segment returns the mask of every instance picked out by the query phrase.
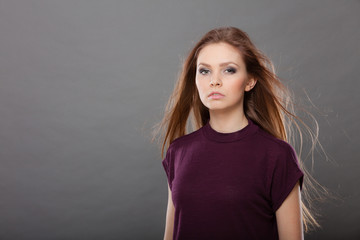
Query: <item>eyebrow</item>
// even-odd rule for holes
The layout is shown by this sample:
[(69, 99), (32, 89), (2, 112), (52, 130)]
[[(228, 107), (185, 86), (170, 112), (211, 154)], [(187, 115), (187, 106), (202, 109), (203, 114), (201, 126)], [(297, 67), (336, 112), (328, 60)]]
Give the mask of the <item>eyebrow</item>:
[[(230, 62), (225, 62), (218, 65), (221, 66), (225, 66), (223, 65), (233, 64), (239, 67), (241, 67), (239, 65), (233, 62), (229, 61)], [(201, 65), (207, 66), (208, 67), (212, 67), (208, 64), (204, 63), (199, 63), (198, 66)]]

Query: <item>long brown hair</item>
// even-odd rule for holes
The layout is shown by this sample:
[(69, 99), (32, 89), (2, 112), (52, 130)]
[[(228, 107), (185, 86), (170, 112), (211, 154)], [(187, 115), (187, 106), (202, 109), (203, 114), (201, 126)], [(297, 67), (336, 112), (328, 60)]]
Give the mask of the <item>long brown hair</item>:
[[(306, 169), (301, 157), (303, 141), (303, 132), (305, 131), (310, 138), (312, 146), (309, 150), (313, 153), (315, 148), (318, 144), (322, 148), (318, 140), (318, 126), (315, 118), (312, 118), (316, 124), (315, 131), (306, 124), (295, 114), (294, 107), (295, 106), (292, 95), (276, 74), (272, 62), (259, 50), (255, 46), (245, 32), (235, 27), (223, 27), (214, 29), (205, 34), (190, 52), (183, 65), (182, 71), (174, 87), (174, 89), (165, 107), (165, 113), (162, 121), (155, 125), (154, 138), (160, 131), (162, 140), (161, 158), (164, 158), (164, 147), (168, 148), (171, 142), (175, 139), (186, 134), (187, 123), (190, 113), (193, 130), (198, 129), (205, 125), (210, 116), (207, 108), (202, 104), (195, 84), (196, 66), (197, 57), (201, 49), (209, 44), (222, 42), (230, 44), (239, 50), (245, 63), (248, 74), (256, 79), (257, 83), (251, 91), (245, 92), (244, 101), (244, 111), (245, 115), (267, 132), (277, 138), (288, 142), (292, 145), (299, 144), (298, 157), (300, 166), (304, 173), (302, 193), (302, 214), (306, 232), (317, 227), (321, 227), (315, 216), (316, 214), (312, 200), (315, 198), (321, 200), (324, 194), (329, 192), (313, 178)], [(306, 112), (312, 116), (307, 110)]]

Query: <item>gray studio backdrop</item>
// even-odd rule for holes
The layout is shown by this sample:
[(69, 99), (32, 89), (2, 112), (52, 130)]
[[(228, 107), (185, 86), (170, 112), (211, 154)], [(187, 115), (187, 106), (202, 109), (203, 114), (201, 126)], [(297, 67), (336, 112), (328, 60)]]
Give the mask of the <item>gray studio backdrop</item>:
[(0, 240), (45, 239), (163, 239), (167, 198), (167, 184), (158, 146), (150, 141), (151, 126), (161, 119), (163, 108), (172, 88), (179, 70), (181, 61), (195, 41), (211, 28), (228, 25), (239, 27), (247, 32), (258, 47), (272, 59), (279, 75), (285, 79), (296, 95), (304, 99), (307, 94), (319, 110), (320, 139), (328, 154), (338, 164), (331, 164), (319, 153), (314, 166), (314, 175), (320, 183), (343, 196), (343, 201), (323, 203), (321, 221), (323, 229), (306, 236), (306, 239), (360, 239), (359, 121), (359, 82), (360, 2), (355, 0), (282, 1), (210, 1), (206, 0), (178, 1), (157, 0), (153, 1), (108, 1), (68, 0), (64, 1), (18, 0), (0, 0)]

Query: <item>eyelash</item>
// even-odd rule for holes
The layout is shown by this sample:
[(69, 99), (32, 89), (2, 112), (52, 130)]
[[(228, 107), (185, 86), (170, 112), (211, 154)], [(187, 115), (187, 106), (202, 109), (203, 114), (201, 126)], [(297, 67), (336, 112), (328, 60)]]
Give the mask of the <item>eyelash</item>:
[(231, 73), (236, 73), (236, 69), (234, 68), (227, 68), (226, 71), (229, 70), (233, 72)]
[[(205, 68), (200, 68), (199, 71), (200, 74), (204, 75), (204, 72), (205, 74), (209, 72), (211, 70), (203, 69)], [(228, 68), (224, 71), (228, 71), (233, 74), (236, 73), (236, 69), (231, 67), (229, 68)]]
[(199, 68), (199, 73), (203, 75), (204, 75), (204, 72), (207, 73), (210, 71), (202, 68), (200, 70)]

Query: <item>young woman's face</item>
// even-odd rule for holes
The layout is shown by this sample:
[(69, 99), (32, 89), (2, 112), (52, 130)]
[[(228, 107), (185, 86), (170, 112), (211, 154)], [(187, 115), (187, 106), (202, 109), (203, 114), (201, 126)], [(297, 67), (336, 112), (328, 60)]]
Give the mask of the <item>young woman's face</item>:
[[(222, 43), (215, 43), (205, 46), (199, 53), (197, 61), (196, 76), (196, 84), (201, 101), (210, 110), (237, 110), (244, 105), (243, 104), (244, 92), (250, 90), (256, 82), (248, 76), (245, 64), (238, 49), (229, 44), (221, 42)], [(221, 95), (208, 96), (214, 91), (220, 93)]]

